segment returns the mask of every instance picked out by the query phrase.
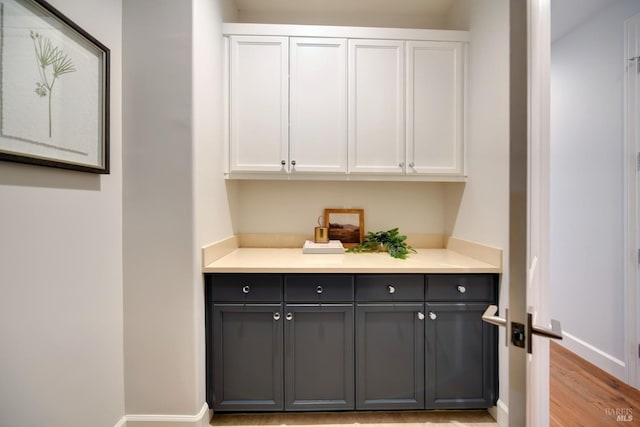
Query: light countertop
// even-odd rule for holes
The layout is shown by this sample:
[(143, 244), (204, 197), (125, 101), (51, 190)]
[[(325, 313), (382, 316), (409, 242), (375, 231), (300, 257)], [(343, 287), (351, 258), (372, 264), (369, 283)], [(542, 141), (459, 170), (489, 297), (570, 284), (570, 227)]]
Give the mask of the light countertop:
[(320, 254), (303, 254), (301, 248), (239, 248), (204, 266), (203, 273), (502, 273), (501, 267), (459, 253), (449, 249), (418, 249), (418, 253), (411, 253), (406, 260), (392, 258), (388, 253), (370, 253)]

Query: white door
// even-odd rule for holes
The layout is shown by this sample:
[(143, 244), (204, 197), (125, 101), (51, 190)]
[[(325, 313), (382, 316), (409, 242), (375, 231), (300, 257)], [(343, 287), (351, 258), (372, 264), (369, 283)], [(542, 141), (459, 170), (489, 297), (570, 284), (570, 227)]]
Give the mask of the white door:
[(349, 116), (348, 127), (348, 160), (350, 173), (404, 174), (405, 145), (404, 132), (405, 127), (404, 104), (404, 41), (384, 40), (349, 40), (348, 48), (349, 76), (348, 103)]
[(408, 174), (431, 174), (447, 176), (462, 176), (464, 172), (463, 148), (464, 138), (463, 116), (464, 112), (464, 44), (457, 42), (408, 41), (406, 45), (407, 65), (406, 102), (406, 138), (407, 154), (406, 161)]
[(302, 38), (290, 38), (290, 169), (292, 173), (315, 172), (328, 173), (346, 173), (347, 165), (347, 95), (346, 39)]
[(242, 36), (230, 36), (230, 43), (230, 172), (273, 172), (288, 171), (288, 139), (289, 135), (288, 122), (288, 37)]
[(550, 18), (549, 0), (529, 0), (525, 2), (510, 2), (511, 49), (510, 74), (510, 198), (509, 303), (505, 318), (488, 318), (496, 308), (487, 311), (487, 321), (505, 326), (509, 349), (508, 426), (544, 427), (549, 425), (549, 352), (547, 338), (561, 338), (560, 323), (549, 320), (549, 298), (548, 294), (549, 270), (549, 97)]

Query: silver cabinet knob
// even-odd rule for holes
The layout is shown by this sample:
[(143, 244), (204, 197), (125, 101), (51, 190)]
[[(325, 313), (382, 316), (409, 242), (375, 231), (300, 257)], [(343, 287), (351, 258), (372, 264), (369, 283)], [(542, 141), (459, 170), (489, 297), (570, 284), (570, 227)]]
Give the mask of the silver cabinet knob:
[(418, 311), (417, 316), (419, 320), (423, 320), (425, 319), (425, 315), (421, 312), (419, 312)]
[(275, 312), (273, 315), (273, 319), (276, 321), (277, 321), (281, 318), (281, 314), (279, 312)]
[(458, 285), (457, 288), (458, 292), (462, 294), (464, 294), (466, 291), (466, 287), (461, 285)]
[(242, 292), (245, 294), (249, 294), (250, 290), (250, 286), (247, 285), (242, 288)]
[(396, 292), (396, 288), (394, 286), (390, 285), (388, 285), (387, 289), (389, 294), (394, 294)]
[(281, 160), (281, 165), (284, 167), (286, 165), (286, 161), (285, 160)]
[(436, 313), (435, 313), (431, 311), (430, 311), (428, 315), (431, 320), (436, 320), (437, 318), (437, 317)]
[(401, 164), (400, 162), (398, 166), (401, 168), (404, 168), (405, 164), (404, 162), (401, 162)]
[(296, 163), (295, 159), (294, 161), (293, 159), (291, 162), (291, 165), (295, 167)]
[(415, 165), (414, 163), (409, 163), (409, 167), (412, 169), (414, 169)]
[(293, 318), (293, 314), (291, 313), (287, 313), (285, 318), (286, 318), (287, 321), (291, 321)]
[(322, 294), (323, 292), (323, 287), (320, 285), (319, 284), (316, 288), (317, 295), (318, 294)]

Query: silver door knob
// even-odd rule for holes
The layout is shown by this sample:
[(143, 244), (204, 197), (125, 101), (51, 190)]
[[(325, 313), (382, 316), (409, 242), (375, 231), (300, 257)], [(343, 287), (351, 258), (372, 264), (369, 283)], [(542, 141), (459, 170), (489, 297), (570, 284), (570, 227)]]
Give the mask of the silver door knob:
[(277, 312), (273, 314), (273, 318), (276, 322), (277, 321), (281, 318), (281, 314), (278, 312)]
[(293, 318), (293, 314), (291, 313), (287, 313), (285, 318), (286, 318), (287, 321), (291, 321)]
[(250, 290), (250, 286), (247, 285), (242, 288), (242, 292), (245, 294), (249, 294)]
[(431, 311), (430, 311), (428, 315), (431, 320), (436, 320), (437, 318), (437, 317), (436, 313), (435, 313)]
[(316, 289), (317, 294), (322, 294), (323, 292), (323, 287), (320, 285), (318, 285)]
[(464, 294), (466, 291), (466, 287), (461, 285), (458, 285), (457, 288), (458, 292), (462, 294)]
[(425, 315), (421, 312), (419, 312), (418, 311), (417, 316), (419, 320), (423, 320), (425, 319)]
[(396, 292), (396, 288), (394, 286), (390, 285), (388, 285), (387, 289), (389, 294), (394, 294)]

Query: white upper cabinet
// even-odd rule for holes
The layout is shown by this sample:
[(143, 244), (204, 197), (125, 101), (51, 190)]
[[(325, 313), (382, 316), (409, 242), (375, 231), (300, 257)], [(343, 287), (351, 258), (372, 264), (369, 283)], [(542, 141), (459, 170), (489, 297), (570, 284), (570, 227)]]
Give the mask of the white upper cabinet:
[(288, 44), (288, 37), (266, 36), (262, 37), (244, 36), (230, 36), (229, 110), (230, 172), (265, 172), (282, 171), (288, 164), (289, 112), (288, 63), (289, 59)]
[(446, 42), (408, 41), (406, 46), (407, 52), (407, 88), (406, 93), (407, 117), (406, 124), (407, 174), (428, 174), (450, 176), (461, 176), (464, 172), (464, 115), (464, 44), (459, 42)]
[(380, 174), (404, 174), (405, 151), (404, 92), (404, 41), (388, 40), (349, 40), (349, 71), (348, 108), (349, 112), (348, 131), (348, 139), (349, 173)]
[(324, 38), (290, 38), (290, 128), (289, 169), (291, 173), (347, 173), (347, 131), (346, 94), (347, 88), (346, 39)]
[(227, 38), (227, 76), (226, 130), (228, 140), (227, 177), (241, 179), (403, 180), (410, 181), (465, 181), (465, 112), (466, 46), (470, 33), (463, 31), (318, 26), (255, 24), (223, 24), (223, 32)]

